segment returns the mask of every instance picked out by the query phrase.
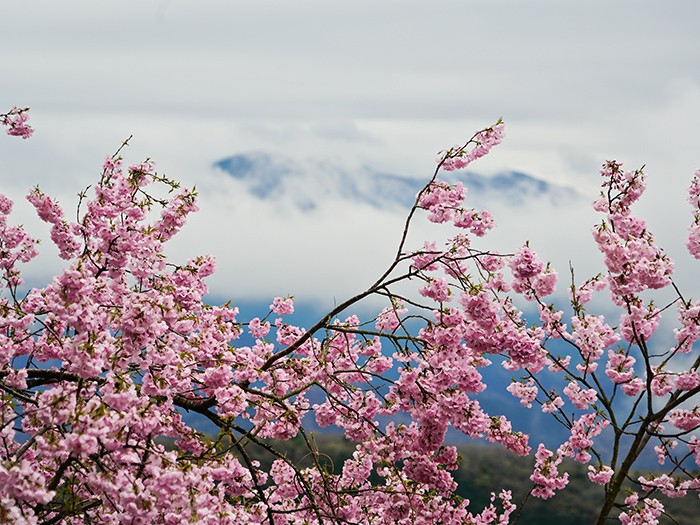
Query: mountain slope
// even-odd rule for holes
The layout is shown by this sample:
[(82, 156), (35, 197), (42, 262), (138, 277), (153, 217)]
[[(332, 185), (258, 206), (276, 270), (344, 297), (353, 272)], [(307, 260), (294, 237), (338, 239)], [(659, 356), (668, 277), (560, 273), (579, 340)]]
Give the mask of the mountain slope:
[[(337, 164), (317, 160), (295, 161), (279, 155), (262, 152), (253, 152), (234, 155), (215, 162), (214, 168), (241, 182), (250, 194), (258, 199), (285, 201), (302, 210), (313, 210), (329, 197), (358, 202), (378, 208), (409, 207), (414, 203), (416, 196), (425, 183), (424, 179), (413, 179), (390, 173), (381, 172), (368, 167), (351, 170)], [(503, 203), (514, 206), (544, 199), (554, 206), (564, 205), (581, 197), (574, 189), (550, 183), (521, 172), (509, 171), (488, 177), (472, 172), (442, 172), (441, 177), (451, 182), (461, 182), (468, 190), (471, 197), (482, 204)]]

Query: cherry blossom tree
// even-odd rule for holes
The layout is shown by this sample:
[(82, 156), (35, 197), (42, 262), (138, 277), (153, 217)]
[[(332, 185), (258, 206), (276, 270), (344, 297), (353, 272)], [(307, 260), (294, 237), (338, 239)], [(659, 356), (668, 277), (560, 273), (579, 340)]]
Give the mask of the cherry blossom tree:
[[(35, 187), (27, 196), (67, 265), (46, 287), (26, 289), (20, 268), (37, 255), (37, 241), (10, 220), (12, 201), (0, 196), (0, 324), (0, 522), (16, 524), (145, 523), (278, 524), (515, 524), (519, 506), (506, 486), (498, 489), (486, 509), (476, 509), (456, 494), (457, 449), (445, 442), (448, 429), (501, 446), (523, 457), (534, 452), (528, 436), (514, 427), (507, 414), (488, 414), (479, 402), (490, 366), (503, 366), (516, 377), (506, 391), (520, 400), (521, 410), (541, 410), (566, 429), (568, 437), (554, 449), (536, 443), (530, 496), (547, 499), (567, 486), (566, 458), (588, 465), (590, 482), (605, 486), (597, 524), (615, 516), (623, 524), (654, 524), (665, 510), (655, 494), (680, 497), (699, 490), (700, 443), (698, 439), (700, 375), (694, 342), (700, 337), (700, 302), (686, 299), (672, 282), (673, 262), (656, 244), (644, 221), (631, 213), (632, 206), (645, 190), (645, 175), (610, 160), (602, 166), (602, 193), (594, 205), (604, 218), (592, 232), (606, 266), (602, 274), (568, 284), (568, 305), (546, 301), (555, 293), (558, 274), (526, 244), (505, 255), (476, 246), (495, 224), (489, 212), (466, 207), (467, 188), (441, 179), (443, 171), (463, 168), (502, 141), (504, 127), (501, 121), (438, 155), (437, 168), (410, 208), (393, 260), (373, 284), (338, 305), (309, 327), (289, 323), (295, 305), (291, 297), (274, 297), (267, 312), (244, 314), (232, 305), (207, 305), (205, 280), (216, 270), (212, 257), (196, 256), (184, 263), (166, 260), (164, 247), (196, 209), (196, 193), (157, 173), (151, 161), (124, 167), (120, 150), (106, 159), (97, 185), (80, 194), (75, 221), (68, 219), (59, 203)], [(339, 428), (356, 446), (352, 457), (335, 467), (324, 460), (306, 424), (311, 417), (319, 426)], [(410, 246), (408, 234), (415, 221), (424, 219), (453, 228), (449, 241)], [(660, 319), (673, 307), (679, 316), (674, 345), (661, 351), (650, 345)], [(700, 169), (689, 191), (694, 214), (687, 248), (700, 259)], [(309, 449), (310, 467), (297, 465), (273, 444), (299, 436)], [(644, 478), (633, 474), (635, 462), (646, 449), (654, 449), (660, 464), (657, 472)], [(619, 315), (607, 318), (588, 311), (593, 294), (607, 293)], [(28, 137), (25, 109), (1, 115), (11, 134)], [(374, 317), (363, 319), (351, 312), (371, 297), (386, 304)], [(674, 291), (670, 303), (658, 306), (648, 297), (661, 288)], [(263, 468), (257, 459), (262, 449), (276, 458), (270, 468)], [(204, 419), (216, 427), (219, 434), (206, 434), (193, 422)]]

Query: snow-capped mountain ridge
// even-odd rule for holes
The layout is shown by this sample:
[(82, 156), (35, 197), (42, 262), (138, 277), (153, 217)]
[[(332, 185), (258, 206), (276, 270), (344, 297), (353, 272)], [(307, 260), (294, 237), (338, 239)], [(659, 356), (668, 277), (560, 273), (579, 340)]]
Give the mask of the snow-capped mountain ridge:
[[(214, 168), (241, 182), (250, 194), (262, 200), (288, 200), (298, 209), (309, 210), (318, 207), (326, 199), (330, 197), (353, 201), (380, 208), (409, 207), (415, 202), (415, 198), (427, 179), (414, 179), (391, 173), (382, 172), (366, 166), (351, 170), (333, 162), (316, 160), (298, 161), (265, 152), (238, 153), (214, 163)], [(573, 188), (550, 183), (519, 171), (506, 171), (490, 177), (467, 171), (442, 172), (441, 177), (453, 183), (460, 182), (467, 188), (471, 199), (484, 204), (497, 203), (517, 206), (541, 199), (547, 199), (551, 205), (562, 205), (581, 197)]]

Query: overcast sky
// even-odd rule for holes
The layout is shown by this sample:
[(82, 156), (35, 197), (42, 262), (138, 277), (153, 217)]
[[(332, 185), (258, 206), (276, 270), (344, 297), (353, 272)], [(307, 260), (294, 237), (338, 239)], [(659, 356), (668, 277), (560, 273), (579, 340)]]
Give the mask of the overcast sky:
[[(503, 169), (516, 169), (596, 195), (599, 165), (613, 157), (632, 168), (647, 164), (650, 192), (642, 206), (653, 228), (683, 268), (690, 268), (681, 245), (690, 214), (683, 193), (700, 161), (700, 4), (697, 0), (568, 2), (559, 0), (446, 1), (382, 0), (327, 1), (127, 0), (115, 2), (37, 0), (0, 2), (0, 110), (29, 105), (36, 136), (27, 141), (6, 137), (0, 141), (0, 190), (16, 199), (18, 219), (34, 232), (28, 206), (20, 202), (27, 189), (38, 183), (72, 208), (76, 192), (94, 181), (103, 158), (131, 134), (135, 135), (125, 156), (129, 163), (151, 156), (166, 175), (200, 187), (203, 210), (173, 250), (177, 258), (210, 251), (222, 262), (216, 285), (226, 296), (287, 293), (312, 297), (350, 293), (374, 276), (393, 247), (398, 218), (388, 213), (334, 207), (312, 218), (259, 210), (211, 171), (212, 161), (250, 150), (276, 151), (293, 158), (332, 159), (350, 166), (367, 165), (412, 177), (429, 176), (437, 150), (463, 140), (502, 115), (508, 128), (506, 142), (473, 168), (488, 174)], [(540, 240), (544, 256), (563, 264), (593, 247), (588, 233), (596, 216), (573, 210), (558, 217), (543, 209), (527, 216), (532, 241)], [(503, 211), (498, 242), (522, 243), (523, 217)], [(346, 239), (343, 256), (338, 254), (338, 238)]]

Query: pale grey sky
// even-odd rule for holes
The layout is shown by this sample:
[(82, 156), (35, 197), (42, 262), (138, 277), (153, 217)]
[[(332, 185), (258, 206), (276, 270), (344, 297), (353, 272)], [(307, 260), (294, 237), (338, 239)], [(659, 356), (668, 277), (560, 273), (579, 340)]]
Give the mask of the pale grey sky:
[[(681, 243), (689, 217), (682, 193), (700, 162), (700, 3), (695, 0), (645, 0), (569, 2), (560, 0), (429, 1), (403, 0), (306, 1), (174, 0), (96, 2), (89, 0), (6, 0), (0, 4), (0, 111), (13, 105), (30, 106), (36, 136), (27, 142), (7, 137), (0, 141), (0, 189), (20, 202), (27, 188), (37, 184), (61, 195), (68, 209), (76, 192), (94, 180), (104, 155), (113, 151), (126, 136), (134, 134), (127, 161), (151, 157), (167, 175), (201, 187), (203, 209), (174, 251), (180, 256), (212, 251), (223, 263), (216, 285), (233, 294), (253, 295), (249, 279), (239, 280), (235, 276), (263, 268), (269, 276), (259, 290), (316, 294), (336, 293), (351, 292), (375, 274), (377, 268), (359, 269), (357, 260), (315, 256), (289, 265), (281, 277), (273, 270), (280, 263), (275, 250), (299, 250), (298, 244), (319, 246), (336, 231), (359, 232), (374, 249), (385, 252), (394, 218), (350, 209), (314, 218), (278, 219), (263, 214), (250, 223), (249, 202), (218, 187), (211, 162), (248, 149), (277, 151), (294, 158), (330, 158), (354, 166), (365, 164), (414, 177), (429, 175), (436, 151), (464, 139), (503, 115), (507, 126), (507, 141), (474, 168), (487, 173), (502, 169), (519, 169), (547, 180), (567, 183), (595, 196), (600, 163), (614, 156), (631, 168), (647, 163), (651, 194), (642, 207), (652, 214), (652, 226), (674, 255), (683, 253)], [(560, 252), (591, 245), (588, 234), (595, 216), (579, 210), (552, 222), (548, 209), (529, 216), (549, 223), (530, 226), (532, 244), (560, 265), (584, 255)], [(521, 218), (506, 215), (498, 220), (502, 242), (522, 243)], [(18, 203), (18, 217), (30, 227), (28, 206)], [(364, 266), (381, 265), (377, 255), (360, 260)], [(216, 242), (228, 230), (232, 242)]]

